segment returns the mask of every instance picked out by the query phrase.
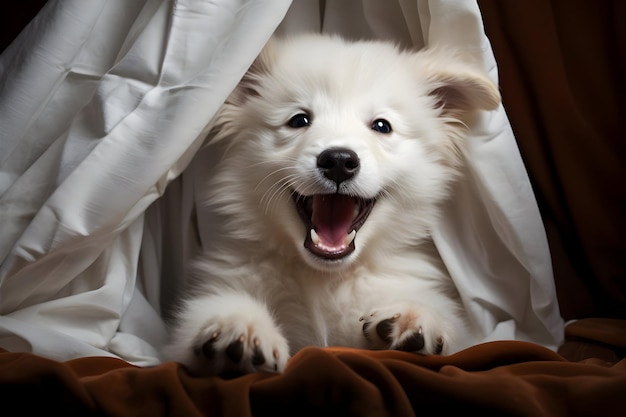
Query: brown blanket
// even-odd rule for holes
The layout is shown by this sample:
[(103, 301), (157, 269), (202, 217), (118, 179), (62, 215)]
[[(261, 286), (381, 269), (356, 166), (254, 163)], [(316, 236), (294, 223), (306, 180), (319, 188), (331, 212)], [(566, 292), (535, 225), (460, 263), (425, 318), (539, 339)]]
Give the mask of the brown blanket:
[[(0, 352), (0, 410), (15, 410), (13, 415), (114, 416), (277, 416), (389, 416), (444, 415), (454, 412), (482, 416), (626, 416), (626, 359), (608, 362), (597, 357), (576, 361), (531, 343), (502, 341), (482, 344), (447, 357), (419, 355), (393, 351), (367, 351), (343, 348), (307, 348), (294, 355), (283, 375), (260, 373), (228, 378), (214, 377), (193, 377), (177, 364), (167, 363), (151, 368), (139, 368), (116, 359), (96, 357), (79, 359), (61, 363), (25, 353)], [(588, 320), (569, 326), (565, 348), (575, 343), (569, 354), (586, 354), (576, 346), (601, 346), (616, 358), (626, 350), (626, 322), (618, 320)]]

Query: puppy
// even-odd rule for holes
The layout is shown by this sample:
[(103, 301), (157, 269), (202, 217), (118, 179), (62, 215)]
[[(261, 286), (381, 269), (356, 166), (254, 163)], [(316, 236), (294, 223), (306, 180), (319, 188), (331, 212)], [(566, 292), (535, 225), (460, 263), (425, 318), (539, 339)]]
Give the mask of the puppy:
[(199, 258), (192, 270), (194, 282), (183, 298), (172, 327), (172, 341), (166, 349), (166, 358), (181, 362), (196, 374), (219, 374), (223, 372), (283, 371), (291, 354), (308, 345), (402, 350), (427, 354), (450, 354), (477, 341), (465, 318), (459, 296), (428, 235), (453, 187), (454, 182), (463, 172), (463, 150), (467, 135), (466, 122), (479, 110), (494, 110), (499, 104), (499, 91), (486, 75), (452, 53), (444, 50), (403, 51), (391, 44), (377, 41), (349, 41), (329, 35), (303, 35), (292, 38), (271, 40), (214, 119), (214, 128), (208, 144), (221, 156), (215, 167), (207, 170), (206, 208), (216, 220), (213, 247)]

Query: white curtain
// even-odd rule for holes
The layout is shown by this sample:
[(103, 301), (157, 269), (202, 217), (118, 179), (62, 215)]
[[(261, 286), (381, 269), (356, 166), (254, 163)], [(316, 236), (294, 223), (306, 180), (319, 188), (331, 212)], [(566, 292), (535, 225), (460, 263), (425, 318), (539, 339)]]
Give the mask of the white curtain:
[[(0, 58), (0, 347), (14, 351), (28, 351), (58, 360), (97, 355), (116, 356), (143, 366), (159, 363), (158, 349), (166, 337), (164, 319), (181, 283), (183, 267), (199, 246), (210, 247), (209, 222), (195, 207), (201, 169), (212, 162), (210, 151), (200, 147), (209, 121), (273, 32), (332, 31), (351, 37), (383, 38), (418, 47), (445, 43), (470, 51), (497, 80), (497, 69), (475, 0), (218, 0), (51, 0)], [(435, 236), (436, 244), (461, 293), (466, 309), (482, 331), (483, 340), (512, 339), (532, 341), (554, 349), (562, 342), (563, 324), (558, 310), (547, 243), (536, 203), (503, 108), (477, 121), (470, 139), (470, 176), (464, 179)]]

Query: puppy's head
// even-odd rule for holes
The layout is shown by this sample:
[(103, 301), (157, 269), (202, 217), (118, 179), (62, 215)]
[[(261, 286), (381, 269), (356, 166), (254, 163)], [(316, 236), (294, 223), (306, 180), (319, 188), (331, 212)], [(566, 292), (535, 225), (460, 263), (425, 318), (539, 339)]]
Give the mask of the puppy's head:
[(322, 270), (334, 270), (353, 265), (358, 258), (371, 259), (416, 243), (426, 237), (461, 165), (466, 122), (476, 110), (494, 110), (499, 104), (499, 90), (485, 75), (449, 52), (443, 51), (406, 52), (384, 42), (348, 42), (332, 36), (311, 35), (290, 39), (274, 39), (268, 44), (217, 116), (214, 143), (221, 143), (227, 149), (212, 186), (210, 201), (230, 219), (224, 224), (234, 238), (257, 242), (290, 256), (300, 257), (310, 266)]

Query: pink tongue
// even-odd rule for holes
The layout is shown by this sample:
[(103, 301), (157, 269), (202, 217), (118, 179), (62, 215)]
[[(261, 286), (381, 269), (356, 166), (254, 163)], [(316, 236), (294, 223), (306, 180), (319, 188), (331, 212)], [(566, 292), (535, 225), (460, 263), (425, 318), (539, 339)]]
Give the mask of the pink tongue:
[(324, 245), (333, 247), (342, 246), (346, 236), (352, 230), (349, 230), (353, 220), (355, 205), (354, 198), (349, 196), (337, 194), (329, 194), (325, 195), (314, 195), (313, 206), (312, 222), (316, 232), (321, 241)]

